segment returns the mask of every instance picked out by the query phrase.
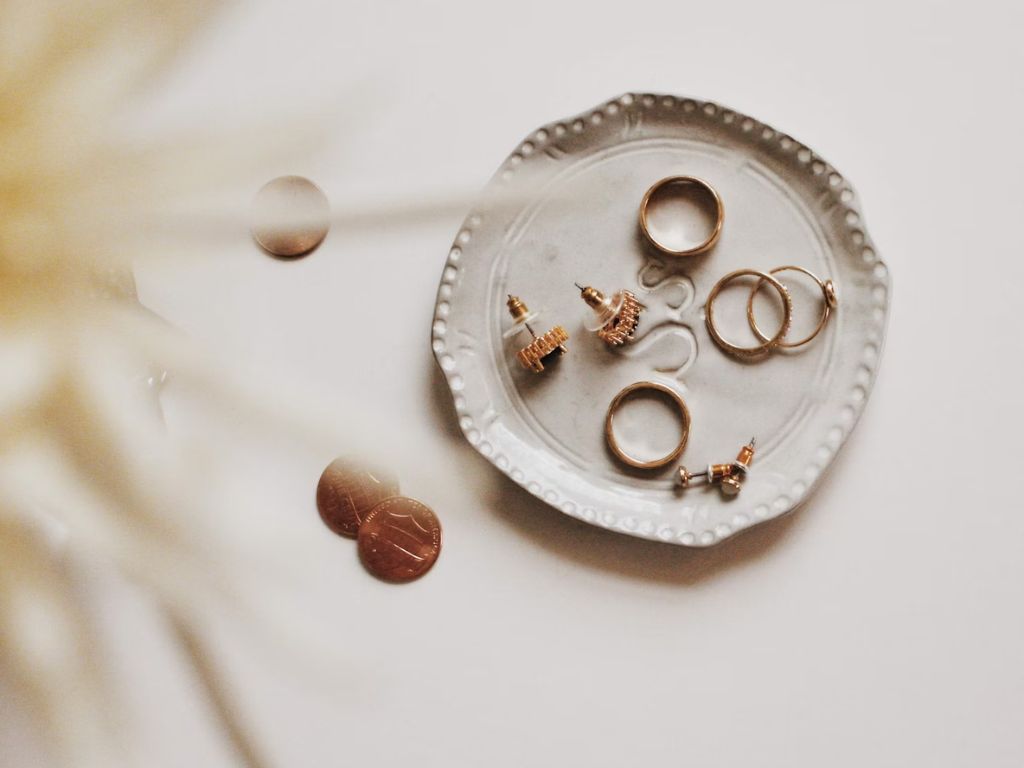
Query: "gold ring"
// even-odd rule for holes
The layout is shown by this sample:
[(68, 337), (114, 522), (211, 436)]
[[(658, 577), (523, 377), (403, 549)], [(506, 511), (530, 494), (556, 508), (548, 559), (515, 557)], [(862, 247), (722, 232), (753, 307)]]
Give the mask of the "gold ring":
[[(769, 274), (773, 275), (786, 271), (796, 271), (806, 275), (815, 281), (821, 289), (824, 301), (822, 313), (816, 328), (806, 337), (799, 341), (789, 343), (780, 341), (777, 346), (781, 348), (794, 348), (804, 345), (816, 337), (824, 329), (832, 311), (839, 304), (834, 284), (832, 280), (823, 281), (807, 269), (799, 266), (787, 265), (770, 270)], [(770, 341), (756, 323), (753, 306), (754, 298), (765, 281), (760, 279), (752, 290), (747, 306), (747, 316), (751, 329), (760, 341), (765, 342)]]
[[(751, 357), (767, 352), (779, 345), (789, 329), (792, 317), (792, 302), (786, 287), (770, 274), (755, 269), (740, 269), (726, 275), (715, 284), (708, 297), (705, 308), (706, 312), (706, 325), (709, 333), (716, 344), (725, 351), (738, 356)], [(765, 281), (776, 289), (784, 302), (784, 316), (778, 332), (771, 339), (763, 339), (763, 343), (755, 347), (741, 347), (728, 342), (718, 331), (714, 324), (713, 311), (713, 304), (721, 290), (729, 283), (742, 276), (760, 277), (758, 287)]]
[[(605, 424), (606, 441), (610, 449), (619, 460), (630, 466), (641, 469), (651, 469), (663, 466), (678, 458), (683, 451), (687, 443), (690, 424), (690, 414), (681, 396), (670, 388), (664, 385), (647, 381), (642, 381), (627, 386), (614, 397), (608, 409)], [(614, 415), (626, 399), (641, 391), (654, 391), (667, 395), (678, 410), (682, 426), (682, 436), (676, 447), (666, 456), (649, 461), (642, 461), (628, 455), (620, 448), (614, 434)]]
[[(699, 178), (688, 176), (671, 176), (658, 181), (645, 192), (640, 205), (640, 228), (646, 239), (656, 248), (663, 253), (674, 256), (690, 256), (704, 253), (716, 243), (720, 235), (724, 220), (724, 207), (718, 194), (710, 184)], [(710, 233), (704, 241), (690, 248), (678, 250), (669, 247), (658, 241), (649, 228), (648, 215), (648, 206), (653, 196), (662, 189), (673, 185), (690, 186), (709, 200), (715, 213), (715, 223)]]

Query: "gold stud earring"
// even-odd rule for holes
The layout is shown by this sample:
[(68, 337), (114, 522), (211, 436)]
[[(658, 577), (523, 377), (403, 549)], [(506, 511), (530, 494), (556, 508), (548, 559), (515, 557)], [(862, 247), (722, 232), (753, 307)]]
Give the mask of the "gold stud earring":
[(707, 484), (718, 485), (725, 496), (734, 496), (739, 493), (754, 455), (755, 439), (751, 438), (750, 442), (741, 448), (734, 462), (719, 464), (710, 464), (704, 472), (698, 473), (690, 473), (685, 466), (680, 466), (677, 471), (678, 484), (684, 489), (691, 487), (698, 480)]
[(632, 338), (638, 324), (640, 314), (645, 308), (629, 290), (622, 290), (610, 296), (605, 296), (601, 291), (589, 286), (585, 287), (575, 284), (580, 289), (582, 299), (593, 311), (586, 316), (585, 326), (610, 346), (620, 346)]
[(524, 368), (539, 373), (545, 371), (545, 364), (563, 355), (568, 351), (565, 345), (569, 338), (568, 334), (561, 326), (557, 325), (538, 337), (529, 323), (537, 317), (537, 313), (530, 312), (526, 304), (516, 296), (508, 295), (507, 304), (509, 312), (513, 319), (513, 325), (503, 334), (507, 338), (520, 335), (525, 331), (529, 334), (530, 341), (518, 351), (516, 357)]

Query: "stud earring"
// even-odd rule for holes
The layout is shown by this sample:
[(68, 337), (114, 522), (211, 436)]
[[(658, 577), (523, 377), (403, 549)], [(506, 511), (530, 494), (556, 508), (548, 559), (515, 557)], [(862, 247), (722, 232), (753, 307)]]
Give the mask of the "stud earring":
[(580, 289), (582, 298), (593, 312), (587, 314), (584, 324), (587, 329), (597, 333), (598, 337), (610, 346), (620, 346), (632, 338), (639, 321), (639, 315), (645, 308), (629, 290), (622, 290), (610, 296), (605, 296), (601, 291), (589, 286), (585, 287), (575, 284)]
[(569, 338), (568, 333), (558, 324), (540, 336), (536, 334), (530, 324), (537, 317), (537, 313), (531, 312), (525, 303), (515, 296), (508, 295), (507, 304), (508, 310), (513, 319), (513, 325), (503, 334), (507, 338), (521, 335), (525, 330), (529, 335), (530, 341), (518, 351), (516, 356), (523, 367), (536, 373), (544, 372), (546, 364), (563, 355), (568, 351), (565, 343)]
[(755, 439), (751, 438), (750, 442), (741, 448), (734, 462), (721, 464), (710, 464), (704, 472), (694, 474), (689, 472), (686, 467), (681, 465), (678, 469), (677, 479), (680, 486), (684, 489), (691, 487), (698, 480), (706, 484), (719, 485), (723, 494), (727, 496), (734, 496), (739, 493), (754, 455)]

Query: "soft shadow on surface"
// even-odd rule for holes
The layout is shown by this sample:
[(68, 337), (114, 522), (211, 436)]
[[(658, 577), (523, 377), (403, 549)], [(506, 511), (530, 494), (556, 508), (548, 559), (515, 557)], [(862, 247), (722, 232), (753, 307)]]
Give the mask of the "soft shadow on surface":
[[(758, 525), (708, 549), (697, 549), (641, 539), (585, 523), (551, 507), (525, 490), (495, 468), (490, 467), (491, 482), (485, 509), (520, 535), (558, 556), (570, 559), (592, 568), (614, 571), (628, 577), (685, 585), (696, 583), (722, 570), (760, 555), (772, 547), (795, 524), (795, 515), (789, 515)], [(444, 377), (431, 356), (429, 360), (431, 405), (437, 426), (454, 439), (463, 442), (451, 394)], [(486, 462), (485, 458), (467, 453), (467, 460)]]
[[(765, 554), (782, 542), (806, 514), (821, 514), (826, 509), (830, 485), (854, 452), (859, 433), (855, 430), (848, 442), (823, 475), (811, 497), (797, 509), (781, 517), (755, 525), (708, 548), (695, 548), (637, 538), (583, 522), (547, 505), (495, 468), (491, 468), (492, 481), (484, 509), (518, 533), (553, 554), (592, 568), (616, 572), (626, 577), (686, 586), (698, 583)], [(462, 441), (451, 395), (443, 375), (431, 359), (431, 400), (438, 427)], [(473, 457), (484, 463), (484, 457)]]
[(861, 433), (854, 431), (846, 445), (825, 472), (810, 497), (796, 509), (780, 517), (754, 525), (708, 548), (689, 547), (638, 538), (583, 522), (551, 507), (497, 471), (487, 509), (521, 535), (553, 553), (592, 568), (612, 571), (627, 577), (683, 586), (693, 585), (767, 554), (794, 532), (807, 515), (823, 514), (827, 512), (835, 478), (842, 475), (844, 466), (854, 458)]
[(455, 410), (452, 394), (446, 380), (432, 353), (427, 359), (429, 370), (427, 378), (429, 384), (429, 391), (427, 395), (436, 426), (451, 438), (461, 440), (463, 436), (458, 424), (458, 416)]
[(695, 584), (722, 571), (763, 554), (783, 538), (798, 519), (792, 514), (757, 525), (708, 548), (694, 548), (637, 538), (580, 521), (551, 507), (502, 475), (488, 506), (489, 510), (522, 535), (555, 554), (596, 569), (612, 571), (627, 577), (681, 585)]

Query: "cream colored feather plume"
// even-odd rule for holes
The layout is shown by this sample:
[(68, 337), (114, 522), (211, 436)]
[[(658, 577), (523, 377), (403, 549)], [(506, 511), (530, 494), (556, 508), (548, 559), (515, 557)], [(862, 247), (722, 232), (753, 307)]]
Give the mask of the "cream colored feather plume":
[[(92, 628), (74, 590), (74, 563), (85, 559), (109, 563), (146, 590), (164, 611), (210, 693), (241, 763), (256, 764), (255, 751), (227, 708), (205, 663), (196, 631), (210, 600), (227, 600), (259, 619), (267, 608), (253, 597), (252, 573), (272, 580), (284, 570), (268, 543), (279, 531), (238, 536), (203, 497), (201, 458), (177, 450), (167, 438), (148, 385), (170, 367), (181, 386), (254, 415), (263, 429), (287, 429), (317, 444), (338, 446), (339, 435), (312, 405), (300, 411), (215, 365), (189, 341), (148, 314), (136, 302), (129, 266), (155, 224), (153, 201), (180, 187), (189, 168), (193, 183), (214, 183), (231, 172), (227, 159), (215, 168), (193, 145), (144, 154), (112, 146), (109, 121), (125, 97), (173, 53), (210, 9), (207, 2), (104, 0), (78, 3), (4, 2), (0, 30), (0, 552), (0, 664), (39, 723), (57, 763), (100, 768), (128, 764), (130, 752), (115, 726), (117, 706), (94, 653)], [(280, 615), (288, 608), (278, 603), (263, 629), (310, 638), (302, 616)], [(358, 413), (340, 418), (350, 428), (360, 422)], [(193, 163), (180, 161), (191, 150)]]

